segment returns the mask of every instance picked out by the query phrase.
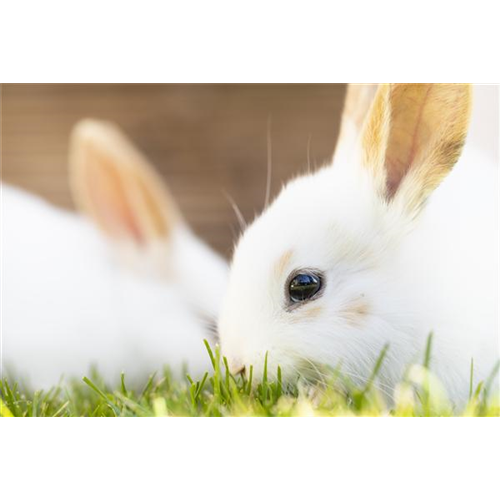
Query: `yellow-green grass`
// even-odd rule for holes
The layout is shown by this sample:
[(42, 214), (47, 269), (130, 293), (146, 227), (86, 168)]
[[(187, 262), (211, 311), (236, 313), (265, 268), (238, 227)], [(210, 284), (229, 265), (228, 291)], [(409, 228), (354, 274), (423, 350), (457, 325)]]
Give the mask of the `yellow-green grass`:
[(195, 382), (187, 373), (184, 379), (173, 378), (167, 367), (161, 374), (153, 374), (140, 391), (127, 386), (126, 375), (122, 374), (119, 387), (106, 387), (97, 373), (53, 388), (49, 391), (28, 391), (20, 388), (15, 381), (5, 379), (0, 382), (0, 413), (1, 417), (20, 416), (281, 416), (500, 416), (500, 402), (498, 394), (492, 388), (499, 364), (487, 380), (474, 384), (472, 362), (469, 402), (459, 409), (452, 404), (439, 381), (429, 369), (431, 338), (430, 336), (422, 364), (410, 366), (402, 380), (389, 395), (378, 380), (378, 373), (383, 363), (387, 348), (382, 351), (368, 380), (360, 386), (342, 374), (341, 366), (324, 375), (320, 383), (313, 384), (299, 380), (291, 385), (282, 384), (280, 369), (272, 378), (268, 373), (266, 362), (260, 384), (254, 384), (252, 370), (247, 378), (229, 375), (226, 361), (217, 350), (213, 351), (206, 345), (214, 370)]

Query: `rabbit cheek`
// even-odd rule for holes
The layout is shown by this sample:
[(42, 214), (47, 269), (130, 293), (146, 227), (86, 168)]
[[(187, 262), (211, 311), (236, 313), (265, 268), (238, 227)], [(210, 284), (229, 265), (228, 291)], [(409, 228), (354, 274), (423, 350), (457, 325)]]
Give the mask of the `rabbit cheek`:
[(313, 320), (317, 318), (321, 315), (323, 311), (323, 307), (319, 306), (311, 306), (313, 307), (306, 308), (300, 311), (300, 313), (298, 309), (296, 314), (292, 316), (292, 322), (297, 323), (306, 320)]
[(370, 308), (369, 304), (366, 300), (362, 299), (356, 299), (346, 304), (339, 312), (339, 317), (351, 327), (358, 327), (362, 325), (368, 316), (370, 312)]

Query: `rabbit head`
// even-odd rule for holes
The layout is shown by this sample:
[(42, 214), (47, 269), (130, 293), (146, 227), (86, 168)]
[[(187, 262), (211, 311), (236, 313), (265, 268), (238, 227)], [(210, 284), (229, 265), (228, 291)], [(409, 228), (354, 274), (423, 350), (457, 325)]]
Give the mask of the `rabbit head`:
[(350, 90), (344, 112), (339, 144), (332, 164), (313, 173), (294, 180), (286, 185), (275, 201), (250, 226), (242, 236), (236, 248), (230, 271), (228, 288), (218, 325), (222, 351), (235, 374), (253, 365), (255, 376), (262, 372), (262, 365), (267, 352), (269, 377), (275, 375), (277, 365), (281, 367), (284, 379), (293, 379), (298, 373), (310, 379), (321, 375), (321, 366), (336, 366), (339, 362), (353, 373), (368, 373), (386, 341), (402, 344), (410, 340), (403, 335), (395, 335), (406, 319), (399, 316), (397, 280), (391, 285), (391, 261), (397, 257), (398, 243), (410, 229), (429, 196), (452, 168), (460, 155), (468, 129), (471, 95), (469, 85), (424, 85), (396, 84)]

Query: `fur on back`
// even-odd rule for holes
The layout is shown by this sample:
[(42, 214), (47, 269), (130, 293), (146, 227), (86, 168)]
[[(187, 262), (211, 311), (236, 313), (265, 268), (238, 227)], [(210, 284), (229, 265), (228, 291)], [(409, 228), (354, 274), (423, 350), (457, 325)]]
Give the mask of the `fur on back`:
[[(188, 293), (196, 284), (183, 287), (174, 281), (168, 282), (161, 276), (126, 268), (94, 226), (79, 216), (55, 208), (33, 196), (2, 184), (2, 265), (2, 357), (3, 367), (23, 377), (36, 388), (47, 387), (58, 382), (60, 377), (80, 377), (88, 372), (91, 365), (96, 365), (107, 381), (115, 380), (123, 369), (129, 379), (136, 381), (167, 364), (178, 372), (184, 362), (193, 373), (199, 375), (208, 365), (202, 339), (210, 337), (210, 331), (193, 306), (197, 299)], [(181, 228), (173, 236), (175, 252), (181, 261), (177, 267), (186, 268), (186, 245), (188, 257), (207, 257), (209, 250), (193, 242), (196, 238)], [(219, 276), (219, 287), (225, 274), (224, 267), (216, 258), (215, 262), (205, 261), (205, 269), (213, 268), (211, 274)], [(218, 290), (207, 308), (216, 308)]]

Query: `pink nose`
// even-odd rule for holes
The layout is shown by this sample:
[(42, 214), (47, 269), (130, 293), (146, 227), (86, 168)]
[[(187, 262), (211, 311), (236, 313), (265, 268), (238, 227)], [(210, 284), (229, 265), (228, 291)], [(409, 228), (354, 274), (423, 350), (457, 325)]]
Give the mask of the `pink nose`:
[(233, 371), (233, 375), (236, 375), (245, 374), (245, 366), (243, 365), (241, 365)]
[(237, 375), (241, 374), (245, 372), (245, 365), (238, 359), (234, 359), (228, 361), (229, 370), (232, 375)]

